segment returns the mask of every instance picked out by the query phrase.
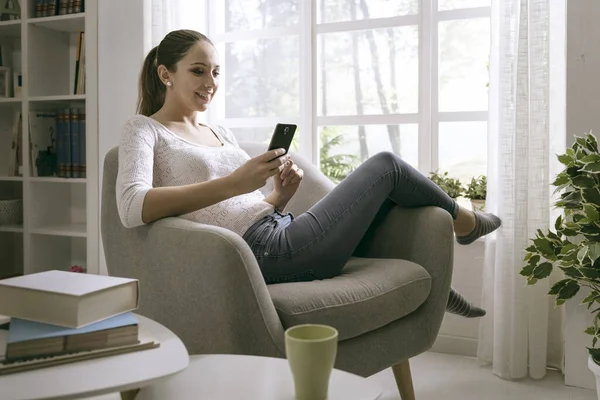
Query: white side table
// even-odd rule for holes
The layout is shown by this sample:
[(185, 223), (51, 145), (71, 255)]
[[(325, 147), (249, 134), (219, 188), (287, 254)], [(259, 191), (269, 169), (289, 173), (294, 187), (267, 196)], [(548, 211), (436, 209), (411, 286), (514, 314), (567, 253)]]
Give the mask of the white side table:
[[(239, 399), (250, 400), (294, 400), (293, 379), (286, 359), (239, 355), (198, 355), (190, 357), (190, 364), (183, 372), (141, 389), (135, 400), (162, 400), (166, 399), (189, 400)], [(382, 390), (365, 379), (356, 375), (334, 369), (331, 376), (328, 400), (377, 400), (382, 394)]]
[[(158, 348), (88, 360), (0, 376), (0, 400), (78, 399), (84, 397), (119, 392), (126, 392), (141, 387), (164, 377), (177, 373), (188, 366), (189, 356), (185, 347), (179, 338), (167, 328), (156, 322), (137, 314), (140, 328), (150, 333), (161, 344)], [(4, 335), (0, 339), (0, 348), (5, 348), (5, 339)]]

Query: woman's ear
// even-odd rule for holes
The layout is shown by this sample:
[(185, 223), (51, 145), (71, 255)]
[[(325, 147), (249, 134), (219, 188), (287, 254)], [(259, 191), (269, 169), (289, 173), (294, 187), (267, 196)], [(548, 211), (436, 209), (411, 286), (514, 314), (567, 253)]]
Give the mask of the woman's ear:
[(160, 65), (158, 68), (158, 73), (159, 77), (164, 84), (166, 84), (171, 81), (171, 75), (167, 68), (163, 65)]

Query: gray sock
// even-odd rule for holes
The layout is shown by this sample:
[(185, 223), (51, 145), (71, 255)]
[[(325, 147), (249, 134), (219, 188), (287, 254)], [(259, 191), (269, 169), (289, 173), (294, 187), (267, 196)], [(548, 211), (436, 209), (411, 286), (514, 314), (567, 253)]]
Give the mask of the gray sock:
[(501, 221), (498, 217), (493, 214), (489, 213), (475, 212), (475, 228), (468, 234), (464, 236), (457, 236), (456, 239), (459, 244), (463, 245), (467, 245), (473, 242), (479, 238), (492, 232), (499, 228), (501, 225)]
[(474, 318), (481, 317), (486, 315), (486, 311), (469, 303), (464, 297), (453, 288), (451, 288), (449, 298), (447, 303), (446, 310), (448, 312), (468, 318)]

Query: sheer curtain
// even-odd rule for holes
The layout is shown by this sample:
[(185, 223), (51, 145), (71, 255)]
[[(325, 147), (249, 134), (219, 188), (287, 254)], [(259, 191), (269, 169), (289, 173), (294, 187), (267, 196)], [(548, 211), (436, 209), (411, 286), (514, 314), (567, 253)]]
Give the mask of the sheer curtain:
[(162, 39), (168, 32), (178, 29), (191, 29), (199, 31), (203, 33), (207, 26), (206, 15), (206, 0), (145, 0), (145, 22), (146, 20), (145, 34), (147, 51), (159, 44)]
[[(523, 264), (524, 250), (530, 244), (529, 239), (538, 228), (547, 229), (554, 216), (551, 207), (551, 183), (559, 168), (554, 161), (555, 154), (564, 150), (564, 129), (554, 127), (550, 117), (551, 78), (555, 70), (550, 61), (550, 46), (556, 43), (549, 38), (552, 31), (551, 14), (557, 5), (551, 0), (492, 0), (492, 38), (490, 60), (490, 95), (487, 211), (495, 213), (504, 221), (501, 229), (486, 239), (486, 245), (483, 280), (483, 306), (489, 313), (480, 322), (478, 357), (481, 364), (492, 364), (494, 374), (506, 379), (514, 379), (526, 377), (543, 378), (548, 365), (562, 368), (563, 349), (562, 330), (562, 309), (554, 309), (551, 297), (546, 295), (553, 280), (547, 279), (527, 288), (525, 279), (519, 273)], [(556, 140), (555, 135), (562, 135), (563, 140)]]

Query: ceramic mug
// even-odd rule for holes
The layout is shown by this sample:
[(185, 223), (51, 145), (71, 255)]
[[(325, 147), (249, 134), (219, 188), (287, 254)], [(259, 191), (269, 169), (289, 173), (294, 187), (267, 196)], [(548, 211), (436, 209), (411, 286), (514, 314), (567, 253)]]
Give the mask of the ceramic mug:
[(336, 359), (338, 340), (338, 331), (329, 325), (305, 324), (292, 327), (285, 331), (285, 344), (286, 354), (293, 378), (295, 390), (296, 400), (327, 400), (330, 376)]

